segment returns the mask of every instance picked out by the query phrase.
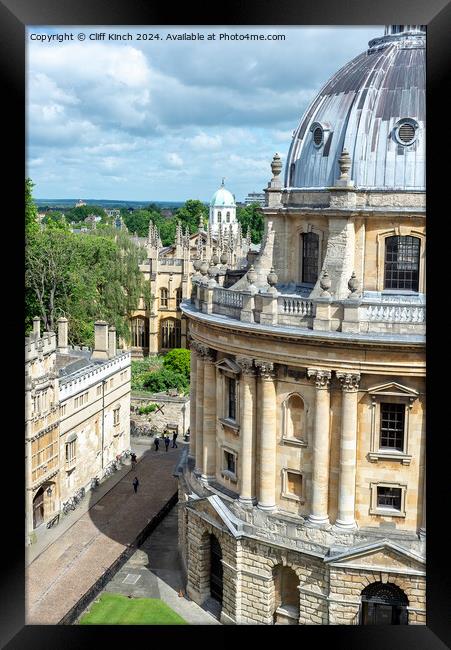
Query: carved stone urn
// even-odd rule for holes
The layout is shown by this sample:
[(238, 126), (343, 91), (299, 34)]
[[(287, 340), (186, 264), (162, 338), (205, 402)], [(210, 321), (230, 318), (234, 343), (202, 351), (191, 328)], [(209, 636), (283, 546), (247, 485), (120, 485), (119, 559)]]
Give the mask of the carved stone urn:
[(272, 266), (270, 272), (267, 277), (267, 281), (270, 287), (275, 287), (276, 283), (277, 285), (278, 278), (277, 274), (275, 272), (273, 267)]
[(359, 281), (356, 276), (354, 270), (348, 282), (348, 287), (352, 294), (356, 293), (359, 287)]
[(340, 157), (338, 161), (341, 175), (340, 176), (340, 180), (349, 180), (349, 171), (351, 167), (351, 158), (347, 150), (344, 148)]
[(280, 173), (283, 167), (281, 159), (278, 153), (276, 153), (273, 157), (271, 164), (271, 168), (273, 175), (273, 177), (277, 177)]
[(247, 280), (250, 285), (254, 285), (255, 282), (258, 276), (256, 271), (255, 270), (253, 265), (251, 265), (247, 273)]
[(329, 290), (331, 286), (331, 280), (328, 273), (326, 269), (325, 269), (321, 278), (320, 282), (320, 286), (322, 290), (322, 292), (321, 296), (324, 297), (329, 297), (330, 295)]

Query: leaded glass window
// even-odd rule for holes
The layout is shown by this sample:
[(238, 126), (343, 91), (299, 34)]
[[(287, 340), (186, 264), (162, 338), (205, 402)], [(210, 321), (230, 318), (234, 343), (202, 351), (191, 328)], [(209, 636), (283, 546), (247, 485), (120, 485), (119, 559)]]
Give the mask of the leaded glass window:
[(380, 417), (381, 421), (380, 432), (380, 447), (394, 449), (400, 451), (404, 451), (404, 434), (405, 412), (405, 407), (403, 404), (381, 403), (380, 411), (381, 413)]
[(419, 281), (420, 238), (409, 236), (393, 236), (387, 238), (385, 244), (385, 266), (384, 289), (396, 289), (418, 291)]
[(319, 241), (319, 236), (312, 232), (302, 234), (302, 282), (313, 284), (316, 282), (318, 275)]

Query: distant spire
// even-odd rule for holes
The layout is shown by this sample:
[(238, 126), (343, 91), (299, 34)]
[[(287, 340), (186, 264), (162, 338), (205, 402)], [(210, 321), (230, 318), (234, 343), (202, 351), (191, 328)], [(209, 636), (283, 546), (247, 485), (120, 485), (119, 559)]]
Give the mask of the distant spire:
[(221, 186), (224, 187), (225, 179), (225, 177), (222, 177), (222, 181)]

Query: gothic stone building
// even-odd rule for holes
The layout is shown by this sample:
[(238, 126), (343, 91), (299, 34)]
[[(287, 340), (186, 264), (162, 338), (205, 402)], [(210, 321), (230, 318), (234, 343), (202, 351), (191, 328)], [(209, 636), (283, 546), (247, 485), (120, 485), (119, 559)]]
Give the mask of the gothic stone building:
[(220, 604), (222, 622), (274, 624), (425, 624), (425, 184), (424, 180), (425, 116), (424, 106), (425, 40), (424, 26), (390, 26), (384, 35), (369, 42), (369, 48), (334, 75), (311, 104), (294, 133), (287, 159), (284, 184), (279, 177), (283, 165), (277, 153), (272, 162), (273, 177), (266, 190), (265, 239), (254, 267), (230, 288), (219, 287), (215, 275), (194, 279), (193, 298), (181, 304), (188, 321), (191, 352), (191, 449), (179, 478), (179, 541), (187, 572), (187, 594), (199, 604), (212, 597)]
[(26, 542), (31, 544), (34, 530), (60, 513), (63, 504), (81, 488), (88, 490), (94, 477), (103, 478), (106, 468), (130, 446), (130, 353), (116, 350), (116, 330), (101, 320), (95, 323), (95, 350), (74, 348), (68, 345), (68, 320), (61, 317), (58, 322), (58, 342), (55, 332), (46, 332), (41, 336), (39, 318), (34, 318), (34, 331), (25, 341), (25, 419), (26, 493)]
[(180, 308), (181, 301), (190, 297), (192, 289), (192, 277), (199, 269), (203, 260), (209, 265), (213, 258), (214, 264), (222, 263), (224, 270), (219, 280), (222, 284), (226, 279), (226, 269), (229, 276), (234, 272), (241, 276), (247, 268), (247, 255), (251, 248), (250, 235), (243, 237), (240, 225), (236, 218), (236, 207), (233, 195), (222, 184), (210, 201), (209, 221), (205, 231), (201, 221), (197, 233), (190, 235), (188, 231), (183, 232), (181, 225), (177, 226), (174, 245), (163, 247), (156, 226), (151, 222), (149, 226), (149, 233), (145, 245), (147, 249), (148, 257), (144, 263), (140, 265), (140, 269), (149, 285), (153, 299), (151, 305), (147, 305), (143, 298), (131, 318), (131, 352), (134, 359), (163, 352), (173, 348), (187, 348), (186, 320)]

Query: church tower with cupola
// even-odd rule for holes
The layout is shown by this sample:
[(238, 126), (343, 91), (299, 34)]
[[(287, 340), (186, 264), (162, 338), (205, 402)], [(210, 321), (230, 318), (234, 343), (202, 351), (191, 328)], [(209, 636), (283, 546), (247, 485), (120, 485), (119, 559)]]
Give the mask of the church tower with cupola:
[(220, 188), (216, 191), (212, 198), (210, 203), (209, 220), (212, 235), (216, 237), (220, 233), (228, 235), (231, 229), (234, 236), (237, 234), (239, 225), (236, 217), (236, 204), (234, 195), (224, 187), (224, 177), (223, 179)]

